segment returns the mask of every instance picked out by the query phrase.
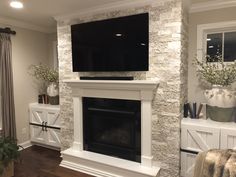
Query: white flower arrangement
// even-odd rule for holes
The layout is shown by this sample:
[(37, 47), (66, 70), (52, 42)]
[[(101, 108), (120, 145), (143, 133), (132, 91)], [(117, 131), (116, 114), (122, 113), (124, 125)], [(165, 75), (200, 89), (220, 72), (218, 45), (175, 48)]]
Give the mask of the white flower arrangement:
[[(200, 61), (196, 58), (195, 57), (194, 65), (197, 66), (197, 75), (202, 79), (213, 85), (229, 86), (230, 85), (236, 81), (236, 62), (225, 64), (223, 60), (221, 55), (217, 54), (215, 57), (206, 56), (204, 61)], [(208, 62), (210, 61), (217, 61), (215, 62)]]
[(47, 82), (58, 82), (59, 78), (59, 74), (57, 70), (52, 69), (45, 65), (41, 64), (37, 65), (31, 65), (29, 68), (29, 74), (37, 79)]

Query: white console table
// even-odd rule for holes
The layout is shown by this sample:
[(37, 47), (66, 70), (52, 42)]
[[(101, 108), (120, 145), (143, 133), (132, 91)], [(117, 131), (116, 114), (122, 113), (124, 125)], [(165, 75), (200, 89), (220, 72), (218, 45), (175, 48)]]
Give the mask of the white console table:
[(182, 148), (181, 157), (181, 176), (185, 177), (189, 177), (193, 175), (194, 166), (195, 162), (195, 158), (198, 152), (205, 151), (212, 149), (236, 149), (236, 123), (232, 122), (216, 122), (209, 119), (205, 120), (201, 119), (196, 119), (184, 118), (181, 122), (181, 150)]

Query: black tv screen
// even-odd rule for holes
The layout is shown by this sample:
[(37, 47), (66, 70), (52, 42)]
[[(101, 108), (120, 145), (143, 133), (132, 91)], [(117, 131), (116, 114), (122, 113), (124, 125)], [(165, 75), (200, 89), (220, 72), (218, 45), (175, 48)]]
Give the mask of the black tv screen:
[(149, 20), (148, 13), (141, 14), (104, 20), (92, 22), (73, 25), (71, 26), (73, 71), (75, 72), (102, 71), (148, 71), (149, 61)]

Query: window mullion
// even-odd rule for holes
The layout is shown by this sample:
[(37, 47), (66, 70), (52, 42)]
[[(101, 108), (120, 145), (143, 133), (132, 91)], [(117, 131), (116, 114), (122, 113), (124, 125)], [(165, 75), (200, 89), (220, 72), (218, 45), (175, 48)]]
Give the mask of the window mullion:
[(222, 35), (222, 59), (224, 62), (224, 46), (225, 36), (225, 32), (223, 32)]
[(202, 61), (203, 59), (204, 58), (205, 58), (207, 54), (207, 33), (205, 33), (203, 37), (203, 42), (204, 40), (203, 47), (203, 52)]

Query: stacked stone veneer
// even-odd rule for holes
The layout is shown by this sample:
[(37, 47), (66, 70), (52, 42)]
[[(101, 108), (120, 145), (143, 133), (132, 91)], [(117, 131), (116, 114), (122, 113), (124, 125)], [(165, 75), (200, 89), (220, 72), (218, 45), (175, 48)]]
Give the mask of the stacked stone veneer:
[[(64, 21), (58, 21), (58, 47), (59, 63), (60, 85), (60, 97), (62, 128), (61, 133), (62, 149), (69, 148), (73, 141), (73, 115), (71, 89), (61, 81), (65, 79), (79, 79), (80, 75), (119, 76), (133, 76), (137, 79), (151, 80), (160, 79), (160, 84), (153, 101), (152, 150), (154, 158), (154, 163), (162, 167), (161, 177), (175, 177), (179, 176), (180, 162), (180, 121), (182, 114), (182, 105), (187, 97), (187, 50), (186, 46), (187, 38), (187, 22), (184, 16), (181, 0), (157, 0), (154, 6), (148, 6), (137, 8), (130, 8), (126, 10), (115, 11), (107, 13), (97, 14), (92, 16)], [(124, 16), (141, 13), (149, 11), (149, 22), (150, 26), (149, 43), (149, 72), (143, 72), (89, 73), (72, 73), (72, 67), (71, 34), (70, 25), (73, 24), (110, 18), (115, 17)]]

